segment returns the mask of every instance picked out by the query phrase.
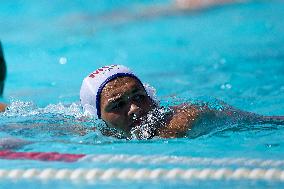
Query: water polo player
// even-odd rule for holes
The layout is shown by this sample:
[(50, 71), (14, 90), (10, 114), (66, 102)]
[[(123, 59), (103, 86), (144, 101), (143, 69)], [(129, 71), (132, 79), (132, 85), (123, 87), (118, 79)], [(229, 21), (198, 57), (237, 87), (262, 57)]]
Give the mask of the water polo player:
[[(5, 80), (6, 76), (6, 66), (5, 62), (4, 55), (1, 42), (0, 40), (0, 97), (2, 96), (4, 89)], [(6, 107), (6, 105), (1, 103), (0, 104), (0, 112), (4, 111)]]
[(216, 123), (225, 124), (257, 124), (268, 123), (283, 124), (283, 116), (275, 117), (262, 116), (255, 114), (238, 110), (224, 104), (221, 108), (217, 110), (211, 108), (205, 103), (201, 105), (186, 103), (176, 106), (165, 108), (160, 106), (156, 99), (152, 88), (147, 85), (143, 85), (139, 78), (127, 67), (120, 65), (113, 65), (109, 66), (105, 66), (96, 70), (85, 78), (81, 86), (80, 97), (81, 104), (85, 113), (102, 120), (106, 123), (107, 127), (114, 129), (123, 136), (129, 138), (133, 137), (146, 139), (155, 136), (166, 138), (192, 136), (196, 136), (208, 132), (209, 127), (215, 127)]
[(0, 96), (2, 96), (4, 88), (4, 83), (6, 76), (6, 66), (5, 62), (4, 55), (1, 42), (0, 40)]

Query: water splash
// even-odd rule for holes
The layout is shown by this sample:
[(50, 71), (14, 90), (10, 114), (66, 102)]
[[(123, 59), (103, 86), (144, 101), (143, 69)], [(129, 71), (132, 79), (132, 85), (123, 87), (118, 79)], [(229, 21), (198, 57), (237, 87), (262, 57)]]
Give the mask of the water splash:
[(41, 108), (37, 107), (31, 102), (26, 102), (18, 100), (12, 100), (6, 111), (0, 114), (0, 132), (3, 133), (8, 134), (8, 136), (18, 137), (22, 137), (27, 140), (39, 141), (62, 140), (72, 141), (73, 139), (78, 142), (82, 140), (82, 136), (86, 136), (91, 133), (92, 137), (96, 139), (101, 138), (97, 136), (100, 133), (96, 130), (92, 129), (101, 123), (97, 121), (85, 116), (82, 112), (80, 105), (74, 103), (67, 105), (62, 103), (54, 104), (50, 104), (45, 107)]
[(158, 107), (160, 108), (155, 108), (146, 115), (145, 117), (141, 118), (141, 124), (131, 129), (131, 139), (149, 139), (153, 137), (158, 127), (165, 124), (165, 122), (164, 121), (167, 115), (171, 110), (169, 108), (163, 107)]
[[(30, 139), (35, 137), (39, 140), (49, 139), (50, 140), (63, 138), (69, 141), (73, 140), (79, 143), (83, 142), (100, 143), (116, 140), (113, 137), (124, 138), (119, 136), (118, 132), (111, 132), (114, 133), (118, 133), (117, 135), (110, 135), (114, 137), (103, 134), (101, 130), (108, 127), (100, 120), (95, 120), (85, 115), (80, 106), (76, 103), (66, 105), (62, 103), (54, 104), (50, 104), (42, 108), (37, 107), (31, 102), (26, 102), (17, 100), (13, 100), (5, 112), (0, 114), (0, 131), (13, 136), (18, 136)], [(165, 124), (163, 121), (172, 110), (167, 106), (156, 108), (149, 112), (146, 117), (141, 118), (141, 124), (131, 129), (131, 137), (128, 139), (149, 139), (155, 136), (157, 128)], [(228, 121), (228, 119), (221, 119), (217, 121), (209, 118), (203, 120), (200, 124), (189, 131), (187, 135), (188, 138), (195, 138), (204, 135), (212, 136), (215, 133), (220, 133), (236, 126)], [(198, 100), (192, 100), (188, 102), (200, 106), (206, 105), (208, 108), (221, 111), (227, 108), (227, 105), (217, 100), (210, 99), (206, 102)], [(168, 104), (172, 104), (171, 98), (169, 99)], [(239, 127), (244, 128), (244, 125)]]
[(72, 116), (76, 118), (80, 118), (85, 116), (81, 109), (80, 105), (73, 103), (69, 105), (65, 105), (61, 103), (55, 104), (50, 104), (43, 108), (40, 108), (36, 106), (33, 102), (26, 102), (18, 100), (11, 100), (11, 102), (4, 113), (2, 113), (2, 116), (7, 117), (13, 117), (20, 116), (24, 117), (29, 116), (33, 116), (43, 114), (61, 114), (67, 116)]

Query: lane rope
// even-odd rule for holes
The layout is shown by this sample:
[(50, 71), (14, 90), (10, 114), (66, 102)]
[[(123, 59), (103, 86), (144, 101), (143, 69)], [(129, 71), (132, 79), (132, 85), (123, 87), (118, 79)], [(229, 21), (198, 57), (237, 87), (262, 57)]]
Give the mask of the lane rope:
[(207, 165), (224, 166), (235, 165), (239, 166), (268, 167), (279, 167), (284, 166), (284, 160), (265, 160), (259, 159), (237, 158), (206, 158), (192, 157), (170, 156), (155, 156), (151, 155), (147, 156), (137, 155), (110, 155), (88, 155), (79, 160), (80, 161), (94, 162), (111, 163), (125, 163), (148, 164), (164, 164), (187, 165), (204, 165), (209, 166)]
[(75, 170), (67, 169), (24, 169), (26, 170), (20, 169), (6, 170), (0, 169), (0, 180), (4, 179), (9, 180), (17, 181), (18, 180), (39, 180), (43, 181), (62, 180), (76, 182), (80, 181), (84, 182), (89, 181), (93, 182), (96, 181), (108, 181), (112, 180), (133, 181), (141, 181), (145, 180), (150, 181), (163, 180), (168, 181), (179, 180), (183, 181), (200, 180), (252, 180), (257, 181), (255, 180), (275, 181), (284, 182), (284, 170), (274, 169), (253, 169), (239, 168), (234, 170), (226, 168), (220, 169), (172, 169), (168, 170), (164, 169), (73, 169)]
[(171, 156), (167, 156), (149, 155), (145, 156), (139, 155), (110, 154), (101, 154), (97, 155), (89, 154), (91, 155), (81, 154), (67, 154), (55, 152), (17, 152), (6, 150), (2, 150), (4, 151), (0, 151), (0, 159), (19, 160), (25, 160), (48, 161), (75, 162), (82, 162), (105, 163), (112, 163), (145, 164), (149, 165), (150, 164), (156, 165), (161, 164), (174, 165), (203, 166), (235, 166), (242, 167), (246, 166), (257, 167), (279, 168), (284, 167), (284, 160), (265, 160), (259, 159), (237, 158), (205, 158), (193, 157)]

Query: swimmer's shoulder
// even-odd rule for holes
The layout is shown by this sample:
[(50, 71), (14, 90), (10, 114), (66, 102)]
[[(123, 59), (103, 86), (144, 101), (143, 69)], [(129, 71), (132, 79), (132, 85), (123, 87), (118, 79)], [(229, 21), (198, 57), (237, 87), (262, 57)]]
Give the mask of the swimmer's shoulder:
[(192, 128), (194, 124), (198, 119), (201, 113), (201, 108), (193, 104), (188, 103), (184, 103), (179, 105), (170, 107), (172, 111), (172, 115), (165, 125), (164, 126), (164, 127), (159, 128), (157, 133), (160, 137), (165, 138), (171, 138), (184, 137), (188, 131)]

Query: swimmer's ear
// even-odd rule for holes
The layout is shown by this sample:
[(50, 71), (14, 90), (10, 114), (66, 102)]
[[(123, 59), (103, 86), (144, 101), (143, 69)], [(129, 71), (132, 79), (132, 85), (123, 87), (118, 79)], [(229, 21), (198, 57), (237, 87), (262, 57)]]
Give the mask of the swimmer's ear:
[(6, 76), (6, 65), (4, 57), (4, 55), (1, 42), (0, 40), (0, 96), (2, 96), (4, 89), (4, 83)]

